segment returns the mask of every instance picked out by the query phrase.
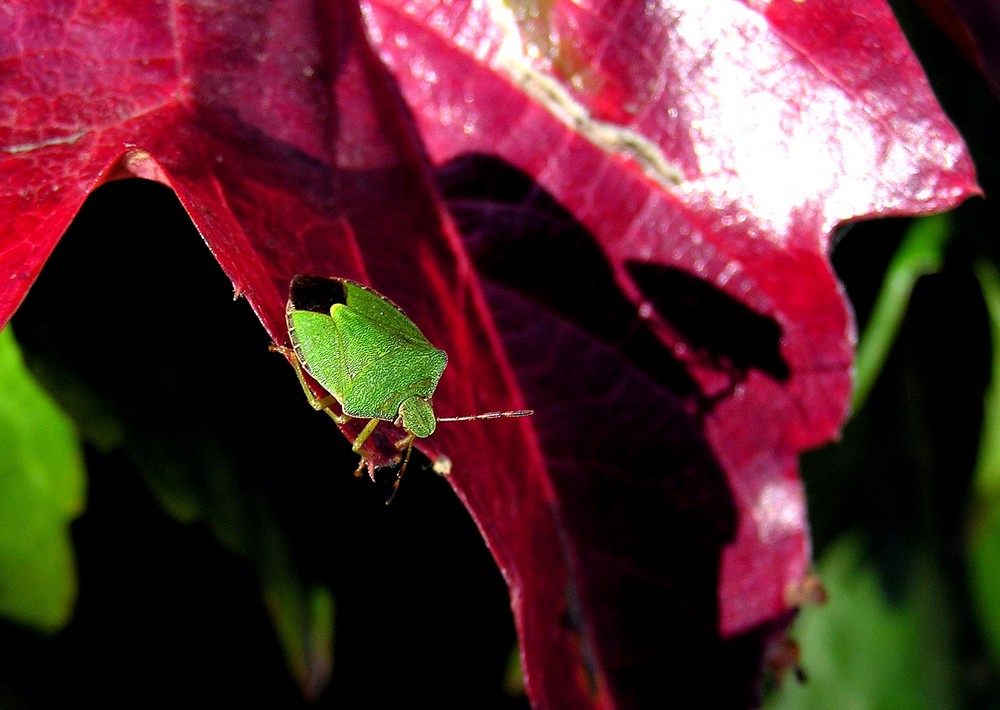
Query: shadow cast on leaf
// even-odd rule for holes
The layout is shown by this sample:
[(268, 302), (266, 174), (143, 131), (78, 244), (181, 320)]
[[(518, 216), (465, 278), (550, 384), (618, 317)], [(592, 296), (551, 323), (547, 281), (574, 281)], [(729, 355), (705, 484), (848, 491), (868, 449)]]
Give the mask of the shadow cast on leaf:
[[(611, 265), (593, 235), (527, 175), (495, 158), (474, 154), (441, 167), (436, 177), (483, 282), (488, 302), (527, 400), (536, 411), (534, 421), (558, 497), (566, 551), (576, 588), (569, 591), (571, 621), (580, 631), (620, 708), (648, 706), (651, 698), (700, 697), (744, 703), (755, 695), (760, 646), (754, 634), (724, 640), (718, 633), (718, 595), (722, 549), (736, 535), (736, 511), (725, 475), (704, 435), (700, 414), (711, 406), (685, 368), (656, 336), (617, 284)], [(771, 320), (744, 311), (699, 279), (654, 265), (633, 265), (634, 278), (662, 315), (680, 331), (691, 336), (737, 379), (754, 366), (780, 379), (789, 374), (777, 351), (778, 328)], [(715, 335), (719, 316), (739, 330), (731, 336)]]

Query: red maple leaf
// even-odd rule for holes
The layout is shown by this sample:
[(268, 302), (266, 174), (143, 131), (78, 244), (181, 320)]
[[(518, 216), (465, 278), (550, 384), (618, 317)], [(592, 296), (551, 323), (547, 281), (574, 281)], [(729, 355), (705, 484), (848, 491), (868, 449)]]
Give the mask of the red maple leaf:
[[(0, 15), (3, 63), (0, 75), (0, 263), (9, 275), (0, 288), (2, 322), (14, 312), (86, 196), (101, 183), (126, 175), (153, 178), (173, 188), (223, 269), (277, 343), (287, 344), (283, 313), (289, 280), (297, 272), (344, 277), (368, 283), (397, 302), (451, 360), (434, 402), (442, 417), (531, 405), (533, 419), (444, 425), (419, 447), (440, 465), (480, 529), (509, 585), (530, 697), (544, 708), (658, 706), (697, 684), (701, 699), (750, 697), (762, 639), (787, 619), (810, 563), (808, 531), (796, 455), (835, 436), (848, 406), (853, 320), (827, 259), (831, 229), (847, 219), (948, 209), (978, 189), (962, 141), (942, 113), (889, 10), (882, 2), (765, 0), (694, 5), (679, 2), (524, 5), (420, 2), (153, 2), (140, 2), (13, 2)], [(386, 436), (372, 438), (372, 455), (384, 463), (396, 454)]]

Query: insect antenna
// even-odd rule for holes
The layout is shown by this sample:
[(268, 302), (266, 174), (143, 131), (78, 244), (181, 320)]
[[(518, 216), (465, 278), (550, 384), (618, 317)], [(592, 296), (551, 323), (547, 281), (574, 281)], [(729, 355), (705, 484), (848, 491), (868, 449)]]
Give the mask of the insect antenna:
[(469, 421), (471, 420), (492, 419), (529, 416), (534, 414), (534, 410), (515, 410), (513, 411), (507, 411), (491, 412), (474, 415), (461, 416), (455, 417), (437, 417), (437, 422)]
[[(446, 421), (465, 421), (485, 419), (492, 419), (529, 416), (534, 414), (534, 410), (514, 410), (510, 411), (489, 412), (481, 414), (455, 417), (437, 418), (437, 422)], [(405, 442), (407, 446), (406, 452), (391, 491), (385, 502), (386, 506), (391, 504), (398, 490), (402, 477), (406, 470), (412, 452), (414, 436), (410, 434), (407, 438), (398, 443), (399, 448)]]

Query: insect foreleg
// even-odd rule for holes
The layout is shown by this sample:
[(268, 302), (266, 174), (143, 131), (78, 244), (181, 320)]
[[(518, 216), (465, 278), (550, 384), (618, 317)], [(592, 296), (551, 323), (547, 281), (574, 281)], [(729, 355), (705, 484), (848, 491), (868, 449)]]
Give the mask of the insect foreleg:
[(367, 440), (378, 424), (380, 420), (372, 418), (357, 436), (352, 445), (352, 450), (356, 453), (360, 453), (360, 449)]
[(337, 424), (343, 424), (350, 420), (349, 416), (334, 411), (331, 407), (337, 400), (332, 394), (321, 398), (317, 398), (307, 383), (298, 357), (294, 350), (280, 345), (272, 344), (268, 349), (273, 352), (278, 352), (286, 356), (292, 365), (304, 393), (313, 409), (319, 411), (323, 411), (331, 417)]

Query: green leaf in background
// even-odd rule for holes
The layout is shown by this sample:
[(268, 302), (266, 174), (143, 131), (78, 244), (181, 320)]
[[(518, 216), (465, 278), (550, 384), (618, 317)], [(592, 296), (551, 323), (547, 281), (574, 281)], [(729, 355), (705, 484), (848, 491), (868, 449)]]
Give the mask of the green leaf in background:
[(325, 688), (332, 671), (334, 598), (327, 586), (304, 583), (294, 565), (287, 536), (268, 500), (259, 478), (251, 474), (250, 465), (243, 465), (208, 420), (196, 424), (203, 436), (196, 437), (193, 429), (179, 438), (197, 442), (196, 451), (184, 451), (184, 446), (166, 445), (148, 430), (129, 431), (127, 447), (155, 497), (163, 508), (182, 524), (203, 522), (228, 551), (252, 564), (260, 580), (262, 596), (289, 668), (304, 697), (311, 700), (317, 698)]
[(989, 318), (992, 343), (992, 363), (991, 382), (984, 395), (983, 424), (978, 457), (974, 476), (967, 546), (969, 588), (974, 610), (978, 617), (980, 631), (996, 665), (1000, 669), (1000, 275), (992, 265), (984, 262), (977, 264), (976, 273), (981, 287)]
[[(321, 565), (293, 554), (294, 537), (307, 538), (310, 527), (295, 516), (303, 504), (298, 489), (292, 491), (282, 482), (316, 466), (307, 446), (287, 447), (300, 426), (279, 407), (262, 406), (277, 390), (293, 405), (301, 405), (301, 393), (288, 387), (286, 365), (270, 352), (253, 312), (229, 299), (231, 284), (204, 255), (204, 246), (175, 197), (157, 223), (179, 244), (175, 250), (146, 243), (136, 251), (130, 222), (143, 214), (116, 208), (117, 219), (105, 225), (87, 224), (86, 215), (70, 230), (71, 238), (56, 252), (18, 313), (18, 334), (33, 373), (74, 421), (84, 440), (94, 445), (88, 463), (93, 480), (107, 481), (109, 476), (139, 475), (160, 506), (180, 523), (205, 530), (257, 574), (258, 589), (290, 671), (306, 698), (315, 698), (325, 686), (332, 670), (333, 601), (326, 579), (318, 579)], [(99, 278), (81, 264), (104, 264), (141, 258), (155, 252), (158, 270), (128, 270)], [(82, 319), (65, 305), (66, 293), (81, 294), (73, 304), (89, 312), (114, 302), (115, 318)], [(127, 329), (128, 356), (110, 355), (92, 344), (119, 342)], [(185, 273), (185, 288), (174, 290), (162, 275)], [(170, 298), (122, 299), (121, 293), (168, 293)], [(138, 600), (150, 616), (162, 613), (150, 600)], [(189, 343), (211, 343), (210, 358)], [(131, 538), (128, 529), (119, 534), (138, 546), (154, 542)], [(346, 446), (345, 470), (354, 465), (355, 457)], [(125, 196), (142, 187), (117, 185)], [(87, 578), (99, 587), (107, 582), (95, 575)], [(328, 422), (315, 422), (328, 432)], [(54, 447), (38, 443), (38, 451)]]
[(275, 574), (265, 580), (263, 594), (277, 634), (289, 666), (306, 699), (316, 699), (324, 690), (332, 672), (332, 658), (334, 619), (334, 598), (329, 589), (318, 584), (304, 591), (293, 574), (289, 572), (284, 574)]
[(848, 534), (833, 543), (818, 564), (818, 572), (829, 595), (826, 605), (803, 608), (791, 632), (802, 650), (801, 665), (807, 677), (803, 684), (790, 677), (768, 698), (767, 710), (811, 708), (897, 708), (938, 710), (958, 706), (958, 688), (951, 620), (954, 616), (948, 604), (939, 570), (931, 562), (915, 554), (909, 559), (908, 586), (899, 599), (889, 600), (876, 566), (865, 558), (861, 536)]
[(69, 524), (83, 510), (85, 498), (85, 475), (81, 448), (73, 425), (25, 368), (12, 331), (9, 327), (0, 332), (0, 615), (43, 631), (56, 631), (71, 617), (77, 590), (76, 572)]
[(520, 654), (520, 648), (516, 645), (511, 649), (505, 671), (503, 683), (504, 690), (509, 697), (522, 697), (526, 695), (523, 667)]
[(889, 265), (873, 311), (860, 339), (855, 362), (855, 377), (852, 409), (856, 412), (862, 407), (884, 364), (905, 315), (915, 283), (921, 276), (937, 272), (941, 267), (945, 248), (953, 230), (950, 214), (940, 214), (914, 220)]

